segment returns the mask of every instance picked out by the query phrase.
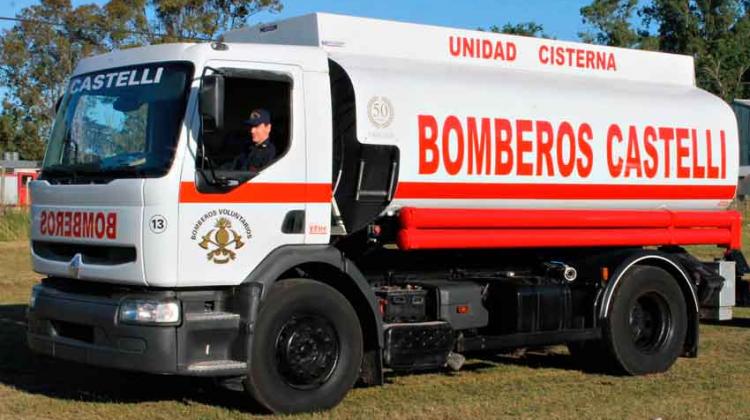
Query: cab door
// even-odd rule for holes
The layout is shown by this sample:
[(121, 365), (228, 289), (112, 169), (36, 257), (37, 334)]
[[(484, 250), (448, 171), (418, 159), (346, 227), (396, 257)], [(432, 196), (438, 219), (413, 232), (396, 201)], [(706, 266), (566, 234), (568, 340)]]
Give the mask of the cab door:
[[(179, 197), (179, 286), (233, 285), (241, 283), (256, 266), (273, 250), (281, 246), (305, 243), (305, 216), (309, 199), (306, 181), (306, 144), (303, 73), (298, 66), (232, 61), (213, 61), (206, 65), (224, 74), (224, 124), (219, 130), (202, 129), (198, 109), (192, 116), (192, 129), (188, 143), (189, 153), (183, 164)], [(271, 115), (271, 130), (268, 142), (272, 142), (275, 154), (268, 164), (261, 168), (243, 173), (243, 168), (237, 168), (237, 158), (253, 146), (249, 129), (243, 123), (257, 109), (265, 109)], [(217, 136), (210, 142), (202, 141), (201, 136)]]

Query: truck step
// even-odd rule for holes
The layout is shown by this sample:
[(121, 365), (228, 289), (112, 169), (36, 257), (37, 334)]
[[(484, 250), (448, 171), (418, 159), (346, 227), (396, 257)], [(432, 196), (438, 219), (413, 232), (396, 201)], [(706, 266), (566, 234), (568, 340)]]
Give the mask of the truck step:
[(188, 374), (198, 375), (221, 374), (244, 374), (248, 363), (234, 360), (216, 360), (214, 361), (208, 361), (195, 363), (188, 366), (186, 370)]
[(225, 312), (207, 312), (203, 313), (185, 313), (185, 320), (188, 325), (189, 324), (191, 330), (202, 330), (211, 329), (209, 330), (229, 329), (234, 330), (239, 329), (240, 321), (240, 315), (238, 314)]

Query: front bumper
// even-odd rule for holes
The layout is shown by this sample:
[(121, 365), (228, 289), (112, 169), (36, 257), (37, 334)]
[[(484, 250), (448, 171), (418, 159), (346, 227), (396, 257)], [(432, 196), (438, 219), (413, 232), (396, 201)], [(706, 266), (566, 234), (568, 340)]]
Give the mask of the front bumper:
[[(39, 287), (34, 307), (28, 310), (27, 344), (34, 353), (95, 366), (153, 373), (198, 376), (231, 376), (244, 374), (246, 367), (240, 331), (241, 320), (239, 314), (214, 310), (228, 305), (226, 299), (232, 293), (216, 290), (183, 292), (156, 290), (91, 289), (68, 287), (74, 282), (66, 280), (46, 281)], [(183, 310), (182, 322), (176, 326), (131, 325), (118, 323), (118, 306), (125, 297), (153, 299), (176, 298), (182, 300)]]

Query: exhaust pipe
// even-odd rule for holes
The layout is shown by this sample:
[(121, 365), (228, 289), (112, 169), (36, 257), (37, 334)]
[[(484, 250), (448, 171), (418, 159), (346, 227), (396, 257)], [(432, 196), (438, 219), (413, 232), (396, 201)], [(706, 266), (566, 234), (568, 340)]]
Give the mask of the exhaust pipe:
[(560, 262), (552, 261), (554, 262), (545, 263), (549, 275), (556, 278), (560, 278), (566, 282), (571, 283), (577, 279), (577, 270), (574, 268), (564, 263)]

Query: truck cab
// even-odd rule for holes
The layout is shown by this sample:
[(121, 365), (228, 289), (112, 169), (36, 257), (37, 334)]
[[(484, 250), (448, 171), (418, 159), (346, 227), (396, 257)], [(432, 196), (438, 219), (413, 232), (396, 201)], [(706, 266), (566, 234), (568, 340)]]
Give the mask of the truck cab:
[[(271, 249), (287, 244), (327, 243), (330, 223), (331, 143), (307, 144), (316, 136), (329, 139), (331, 131), (330, 98), (326, 59), (322, 51), (303, 47), (271, 48), (261, 45), (232, 45), (224, 50), (207, 45), (174, 45), (119, 52), (84, 61), (70, 81), (68, 92), (61, 104), (44, 163), (44, 177), (33, 188), (33, 258), (35, 270), (52, 275), (69, 276), (71, 257), (81, 255), (75, 278), (151, 287), (225, 286), (240, 283)], [(278, 153), (274, 161), (257, 173), (221, 169), (251, 143), (243, 122), (254, 108), (267, 108), (273, 117), (271, 139)], [(198, 109), (202, 74), (222, 71), (224, 121), (220, 127), (206, 127)], [(217, 242), (216, 233), (231, 232), (232, 242)], [(222, 186), (218, 180), (234, 176), (236, 185)], [(286, 218), (293, 226), (287, 234), (279, 230)], [(257, 57), (257, 61), (241, 61), (236, 57)], [(75, 212), (59, 203), (76, 204)]]

